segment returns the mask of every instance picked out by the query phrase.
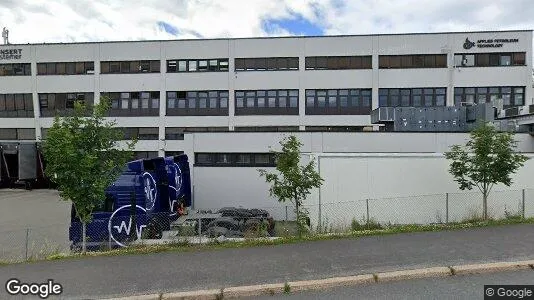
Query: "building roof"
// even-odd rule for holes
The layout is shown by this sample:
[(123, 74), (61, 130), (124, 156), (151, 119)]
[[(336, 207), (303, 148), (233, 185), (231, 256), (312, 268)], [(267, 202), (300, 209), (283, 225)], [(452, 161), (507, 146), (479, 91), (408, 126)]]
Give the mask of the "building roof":
[(430, 35), (453, 34), (467, 34), (486, 33), (527, 32), (533, 32), (533, 29), (523, 29), (521, 30), (507, 30), (485, 31), (467, 31), (463, 32), (459, 31), (443, 32), (434, 32), (412, 33), (391, 33), (371, 34), (349, 35), (321, 35), (299, 36), (279, 36), (257, 37), (248, 37), (226, 38), (202, 38), (196, 39), (192, 38), (188, 39), (174, 39), (146, 40), (128, 40), (106, 41), (82, 42), (69, 42), (65, 43), (63, 42), (41, 43), (29, 43), (23, 44), (23, 43), (4, 45), (0, 45), (1, 46), (47, 45), (60, 45), (83, 44), (92, 44), (115, 43), (127, 43), (150, 42), (162, 42), (185, 41), (197, 41), (238, 40), (263, 39), (281, 39), (300, 38), (304, 39), (309, 38), (324, 38), (347, 37), (362, 37), (385, 36), (419, 35)]

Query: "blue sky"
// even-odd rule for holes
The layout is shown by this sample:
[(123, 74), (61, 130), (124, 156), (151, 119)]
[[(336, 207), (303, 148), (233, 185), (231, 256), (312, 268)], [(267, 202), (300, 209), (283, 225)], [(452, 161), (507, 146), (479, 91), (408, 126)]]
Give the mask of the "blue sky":
[(451, 0), (444, 1), (430, 0), (149, 0), (78, 0), (74, 1), (58, 0), (0, 0), (0, 27), (7, 26), (10, 31), (10, 42), (15, 43), (69, 42), (157, 39), (251, 37), (301, 35), (323, 35), (463, 31), (529, 29), (534, 28), (534, 7), (531, 0)]

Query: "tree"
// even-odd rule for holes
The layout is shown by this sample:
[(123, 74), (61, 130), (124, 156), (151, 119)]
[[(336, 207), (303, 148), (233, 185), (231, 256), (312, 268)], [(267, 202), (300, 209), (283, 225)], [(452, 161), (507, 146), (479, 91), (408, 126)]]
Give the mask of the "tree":
[(445, 153), (445, 157), (451, 161), (449, 172), (453, 175), (461, 190), (470, 190), (475, 186), (479, 189), (483, 197), (483, 215), (484, 219), (488, 219), (487, 199), (493, 185), (501, 183), (509, 187), (512, 183), (511, 175), (517, 171), (529, 159), (522, 154), (516, 153), (516, 142), (513, 137), (513, 133), (499, 132), (489, 123), (483, 123), (470, 133), (470, 139), (465, 146), (455, 145), (451, 147), (451, 151)]
[(72, 116), (62, 117), (56, 116), (52, 126), (48, 131), (47, 137), (42, 146), (44, 158), (46, 162), (45, 174), (56, 184), (61, 198), (66, 201), (72, 201), (76, 214), (82, 224), (82, 251), (86, 253), (86, 224), (92, 220), (92, 213), (95, 208), (102, 207), (105, 197), (105, 190), (121, 173), (126, 163), (132, 156), (131, 151), (135, 145), (135, 141), (128, 142), (125, 149), (120, 149), (117, 142), (123, 139), (124, 133), (119, 129), (114, 127), (116, 123), (112, 121), (107, 121), (105, 117), (110, 106), (109, 98), (102, 98), (100, 103), (91, 108), (87, 107), (81, 102), (75, 102)]
[(307, 165), (301, 166), (300, 160), (301, 154), (300, 148), (303, 144), (296, 137), (292, 135), (283, 139), (280, 143), (282, 148), (281, 152), (270, 151), (274, 154), (276, 161), (276, 173), (270, 173), (263, 169), (257, 170), (260, 172), (260, 176), (265, 177), (267, 183), (271, 184), (269, 191), (271, 196), (277, 197), (280, 202), (290, 201), (295, 205), (295, 209), (299, 231), (299, 236), (301, 233), (307, 218), (307, 213), (303, 212), (299, 209), (303, 201), (310, 192), (312, 188), (319, 188), (322, 184), (323, 180), (315, 169), (315, 163), (312, 159)]

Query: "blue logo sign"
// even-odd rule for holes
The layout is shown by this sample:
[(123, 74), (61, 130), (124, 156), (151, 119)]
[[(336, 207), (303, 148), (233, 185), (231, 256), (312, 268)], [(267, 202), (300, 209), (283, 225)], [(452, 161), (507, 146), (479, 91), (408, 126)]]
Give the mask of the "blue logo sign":
[(142, 174), (142, 177), (144, 186), (144, 190), (146, 201), (146, 209), (151, 211), (154, 207), (157, 196), (157, 193), (156, 182), (150, 173), (146, 172)]
[(133, 226), (134, 218), (131, 214), (125, 215), (117, 214), (122, 210), (126, 210), (122, 213), (128, 212), (132, 207), (129, 205), (124, 205), (113, 212), (109, 220), (108, 227), (109, 234), (111, 239), (118, 245), (122, 247), (126, 247), (126, 245), (122, 243), (127, 240), (131, 241), (141, 239), (143, 228), (147, 227), (144, 225), (146, 217), (146, 211), (143, 207), (136, 205), (135, 209), (136, 219), (135, 226)]

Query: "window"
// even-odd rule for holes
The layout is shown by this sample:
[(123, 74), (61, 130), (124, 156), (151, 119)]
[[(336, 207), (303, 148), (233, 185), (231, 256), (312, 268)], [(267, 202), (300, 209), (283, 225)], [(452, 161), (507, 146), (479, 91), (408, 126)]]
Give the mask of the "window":
[(271, 153), (195, 153), (195, 166), (206, 167), (275, 167), (275, 156)]
[(340, 89), (320, 90), (308, 89), (306, 92), (306, 115), (362, 115), (369, 114), (371, 110), (371, 89)]
[(455, 105), (468, 105), (491, 102), (495, 104), (495, 102), (501, 100), (503, 103), (503, 107), (506, 108), (517, 106), (524, 106), (525, 87), (455, 87)]
[(515, 53), (485, 53), (463, 54), (455, 54), (454, 58), (455, 66), (458, 67), (472, 67), (505, 66), (524, 66), (526, 62), (525, 61), (525, 52), (517, 52)]
[(159, 128), (157, 127), (128, 127), (124, 128), (120, 128), (124, 133), (124, 139), (127, 140), (135, 139), (142, 140), (158, 140), (159, 136), (158, 137)]
[(413, 68), (447, 68), (447, 54), (422, 54), (420, 55), (379, 55), (379, 68), (384, 69)]
[[(144, 60), (142, 61), (105, 61), (101, 62), (101, 74), (126, 73), (160, 73), (160, 60)], [(78, 64), (76, 68), (78, 71)]]
[(323, 70), (332, 69), (336, 70), (341, 69), (372, 69), (372, 60), (370, 55), (368, 56), (311, 56), (305, 58), (305, 66), (306, 70)]
[(235, 126), (234, 131), (239, 132), (295, 132), (299, 131), (299, 127), (297, 126), (266, 126), (256, 127), (244, 126), (242, 127), (236, 127)]
[(236, 115), (298, 115), (298, 104), (299, 100), (298, 90), (249, 90), (245, 91), (235, 91), (236, 110), (235, 111)]
[(173, 60), (167, 60), (167, 73), (184, 72), (215, 72), (228, 71), (228, 58), (210, 58), (208, 59), (195, 59)]
[(94, 74), (94, 62), (50, 62), (46, 63), (37, 63), (37, 75), (73, 75)]
[(0, 140), (35, 140), (36, 138), (35, 129), (31, 128), (2, 128), (2, 130), (0, 130)]
[(0, 118), (20, 117), (18, 118), (34, 117), (33, 107), (32, 94), (0, 94)]
[(295, 70), (299, 69), (299, 57), (271, 57), (269, 58), (261, 57), (259, 58), (235, 58), (235, 71), (266, 71), (264, 70), (272, 71)]
[(134, 160), (145, 159), (150, 159), (158, 157), (158, 152), (156, 151), (133, 151), (133, 155), (132, 159)]
[(364, 126), (306, 126), (304, 131), (313, 132), (360, 132), (364, 131)]
[(167, 110), (166, 115), (170, 116), (183, 115), (228, 115), (228, 91), (215, 91), (212, 90), (208, 91), (183, 91), (167, 92)]
[(93, 105), (93, 101), (94, 93), (41, 93), (43, 94), (38, 94), (39, 104), (41, 115), (41, 117), (53, 117), (57, 115), (62, 116), (68, 116), (72, 114), (74, 110), (74, 103), (77, 101), (83, 102), (89, 109), (88, 113), (90, 113), (91, 108)]
[(30, 76), (31, 74), (31, 64), (29, 63), (11, 63), (9, 64), (0, 64), (0, 76)]
[(111, 116), (159, 116), (159, 106), (160, 96), (158, 91), (151, 91), (153, 92), (145, 91), (141, 92), (135, 91), (137, 92), (123, 92), (107, 93), (105, 92), (101, 93), (102, 96), (109, 97), (112, 103), (112, 107), (108, 113)]
[(437, 106), (446, 106), (446, 88), (407, 88), (401, 89), (391, 88), (381, 88), (379, 91), (379, 107), (419, 107), (424, 106), (428, 107)]

